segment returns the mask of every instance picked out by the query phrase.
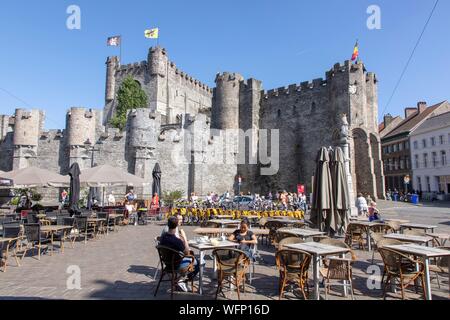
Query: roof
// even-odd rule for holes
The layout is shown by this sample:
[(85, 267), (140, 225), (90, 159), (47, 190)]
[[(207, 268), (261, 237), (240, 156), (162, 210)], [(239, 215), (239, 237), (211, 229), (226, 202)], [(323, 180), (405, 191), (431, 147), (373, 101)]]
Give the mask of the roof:
[(433, 106), (428, 107), (421, 113), (417, 112), (411, 116), (404, 120), (395, 128), (382, 139), (388, 139), (398, 135), (405, 134), (409, 134), (416, 126), (421, 124), (425, 120), (435, 111), (441, 106), (448, 101), (444, 101)]
[(392, 130), (396, 128), (403, 120), (403, 118), (399, 116), (395, 116), (397, 117), (392, 118), (391, 123), (390, 121), (389, 125), (385, 126), (385, 122), (384, 121), (380, 124), (379, 125), (379, 133), (381, 138), (382, 138)]
[(416, 135), (428, 132), (429, 131), (446, 127), (450, 127), (450, 112), (446, 112), (429, 118), (425, 121), (415, 130), (414, 130), (413, 134)]

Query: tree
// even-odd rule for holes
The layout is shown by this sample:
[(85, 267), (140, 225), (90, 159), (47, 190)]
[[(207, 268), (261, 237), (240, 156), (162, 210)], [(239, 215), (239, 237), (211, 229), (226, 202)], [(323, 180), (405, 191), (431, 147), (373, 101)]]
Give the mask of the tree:
[(181, 199), (182, 198), (184, 194), (183, 191), (177, 190), (173, 191), (167, 191), (163, 193), (162, 199), (165, 205), (172, 207), (176, 201)]
[(134, 80), (131, 76), (127, 76), (123, 81), (120, 87), (118, 92), (117, 97), (118, 102), (116, 112), (113, 118), (110, 120), (110, 124), (114, 127), (119, 129), (122, 131), (126, 127), (127, 117), (127, 113), (129, 109), (144, 108), (147, 106), (148, 98), (145, 92), (141, 88), (138, 82)]

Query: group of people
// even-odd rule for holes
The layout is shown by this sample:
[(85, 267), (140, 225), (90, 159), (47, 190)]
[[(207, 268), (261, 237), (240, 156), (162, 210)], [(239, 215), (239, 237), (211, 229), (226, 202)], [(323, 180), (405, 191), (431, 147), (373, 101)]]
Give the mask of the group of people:
[[(167, 226), (164, 227), (161, 234), (159, 245), (164, 246), (182, 253), (187, 256), (181, 261), (177, 267), (180, 273), (187, 275), (178, 282), (178, 288), (185, 292), (189, 291), (188, 285), (195, 277), (199, 273), (200, 263), (196, 257), (193, 264), (194, 268), (193, 270), (188, 270), (188, 269), (192, 262), (192, 258), (193, 254), (190, 248), (188, 239), (185, 232), (182, 228), (183, 218), (179, 211), (176, 215), (169, 217)], [(235, 230), (229, 237), (228, 240), (238, 244), (237, 249), (241, 250), (251, 259), (253, 259), (253, 255), (252, 250), (253, 246), (257, 244), (257, 239), (255, 234), (250, 229), (250, 222), (245, 218), (241, 221), (239, 229)]]
[(364, 197), (362, 193), (359, 193), (356, 202), (356, 207), (358, 210), (358, 216), (367, 216), (370, 222), (374, 221), (381, 220), (381, 218), (379, 210), (377, 209), (377, 205), (375, 201), (373, 201), (370, 195), (367, 195), (367, 197)]

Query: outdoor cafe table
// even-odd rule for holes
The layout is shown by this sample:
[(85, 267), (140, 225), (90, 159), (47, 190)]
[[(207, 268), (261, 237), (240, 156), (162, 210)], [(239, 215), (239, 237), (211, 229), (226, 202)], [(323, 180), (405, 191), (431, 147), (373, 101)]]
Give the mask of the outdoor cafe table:
[[(51, 255), (53, 254), (54, 242), (54, 233), (72, 228), (72, 226), (52, 225), (49, 225), (45, 226), (41, 226), (39, 231), (49, 233), (51, 234), (51, 247), (52, 245), (51, 252), (50, 256)], [(62, 253), (64, 249), (63, 246), (63, 242), (61, 242), (61, 247)]]
[(432, 237), (411, 235), (393, 233), (391, 234), (384, 235), (384, 238), (391, 239), (399, 240), (405, 242), (410, 242), (420, 244), (426, 244), (434, 239)]
[(207, 221), (209, 222), (220, 225), (222, 227), (224, 227), (226, 225), (237, 225), (241, 222), (239, 220), (225, 219), (214, 219)]
[(302, 220), (288, 219), (287, 218), (283, 219), (270, 218), (266, 220), (269, 222), (279, 222), (285, 225), (292, 225), (302, 223), (304, 222)]
[(320, 279), (319, 274), (320, 262), (321, 258), (327, 256), (331, 255), (340, 254), (342, 258), (351, 250), (347, 248), (342, 248), (330, 245), (323, 244), (314, 242), (309, 242), (307, 243), (289, 244), (284, 246), (290, 249), (301, 250), (306, 252), (312, 254), (313, 258), (312, 262), (313, 262), (314, 289), (314, 300), (320, 300), (319, 287), (319, 283)]
[(389, 245), (385, 247), (402, 253), (411, 254), (420, 258), (423, 259), (425, 267), (425, 290), (426, 300), (432, 300), (432, 295), (431, 290), (430, 279), (429, 260), (432, 258), (443, 257), (447, 257), (448, 261), (449, 271), (449, 292), (450, 290), (450, 251), (442, 249), (430, 247), (421, 246), (416, 244), (405, 244), (401, 245)]
[[(194, 233), (201, 235), (221, 234), (225, 234), (229, 235), (233, 233), (237, 229), (233, 228), (198, 228), (194, 230)], [(251, 229), (252, 233), (256, 235), (256, 236), (263, 235), (269, 235), (270, 230), (268, 229)]]
[(426, 235), (431, 237), (435, 239), (437, 242), (439, 246), (445, 246), (445, 243), (450, 239), (450, 235), (449, 234), (439, 233), (433, 233), (427, 232)]
[(420, 229), (425, 231), (426, 232), (427, 230), (431, 230), (431, 232), (434, 232), (434, 228), (435, 229), (438, 227), (434, 225), (421, 224), (413, 223), (404, 223), (400, 225), (401, 231), (403, 231), (403, 229)]
[(326, 233), (318, 230), (305, 229), (293, 228), (282, 228), (277, 230), (277, 233), (284, 233), (289, 234), (300, 237), (300, 238), (304, 239), (309, 237), (313, 237), (323, 235)]
[(407, 223), (411, 222), (409, 220), (397, 219), (391, 218), (393, 219), (383, 219), (384, 221), (389, 222), (396, 222), (401, 224), (403, 223)]
[(233, 217), (233, 215), (216, 215), (215, 218), (220, 219), (232, 219)]
[(371, 245), (370, 228), (373, 227), (377, 226), (384, 225), (384, 223), (373, 221), (375, 222), (363, 221), (351, 221), (350, 224), (359, 226), (363, 228), (365, 233), (366, 233), (366, 237), (368, 246), (368, 251), (371, 251)]
[[(203, 283), (204, 261), (205, 251), (212, 251), (216, 249), (225, 248), (232, 248), (238, 246), (239, 244), (237, 243), (225, 240), (226, 241), (219, 241), (217, 245), (212, 245), (210, 242), (206, 243), (198, 243), (192, 240), (188, 242), (190, 247), (198, 250), (200, 254), (199, 264), (199, 294), (202, 295), (203, 293)], [(214, 260), (214, 272), (216, 269), (216, 264)]]

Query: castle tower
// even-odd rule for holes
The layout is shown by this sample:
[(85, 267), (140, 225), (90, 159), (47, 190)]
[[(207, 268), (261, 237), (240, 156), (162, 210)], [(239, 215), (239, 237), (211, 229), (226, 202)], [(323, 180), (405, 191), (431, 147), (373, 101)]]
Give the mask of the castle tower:
[(148, 56), (148, 70), (151, 80), (149, 86), (153, 95), (149, 96), (149, 107), (153, 112), (157, 112), (161, 114), (161, 122), (165, 124), (170, 122), (172, 116), (169, 107), (170, 103), (169, 99), (169, 87), (168, 68), (169, 60), (165, 49), (158, 46), (150, 48)]
[(224, 72), (226, 73), (216, 75), (215, 83), (216, 81), (216, 87), (214, 91), (214, 101), (212, 109), (212, 123), (211, 127), (214, 129), (235, 129), (239, 128), (239, 112), (240, 90), (240, 82), (244, 80), (241, 74)]
[(39, 135), (42, 130), (44, 117), (44, 113), (34, 109), (30, 111), (23, 109), (16, 109), (15, 114), (15, 122), (13, 142), (14, 146), (13, 165), (13, 170), (25, 168), (34, 165), (35, 160), (38, 155), (38, 141)]
[(119, 67), (120, 67), (120, 63), (118, 57), (113, 56), (107, 58), (106, 65), (106, 74), (105, 97), (105, 109), (103, 122), (106, 124), (107, 120), (111, 118), (112, 116), (114, 102), (116, 91), (116, 73)]
[(93, 147), (96, 142), (96, 114), (90, 109), (76, 107), (72, 107), (67, 115), (68, 142), (70, 157), (69, 166), (77, 161), (81, 169), (90, 168), (91, 166), (91, 153), (87, 150), (88, 146), (85, 144), (88, 140)]
[(132, 149), (131, 151), (134, 158), (134, 174), (151, 182), (152, 173), (156, 160), (155, 151), (158, 139), (161, 122), (161, 117), (159, 114), (155, 113), (148, 109), (141, 108), (130, 111), (128, 117), (128, 126), (129, 144)]
[(10, 117), (7, 115), (0, 115), (0, 142), (5, 138), (9, 130), (9, 125)]

